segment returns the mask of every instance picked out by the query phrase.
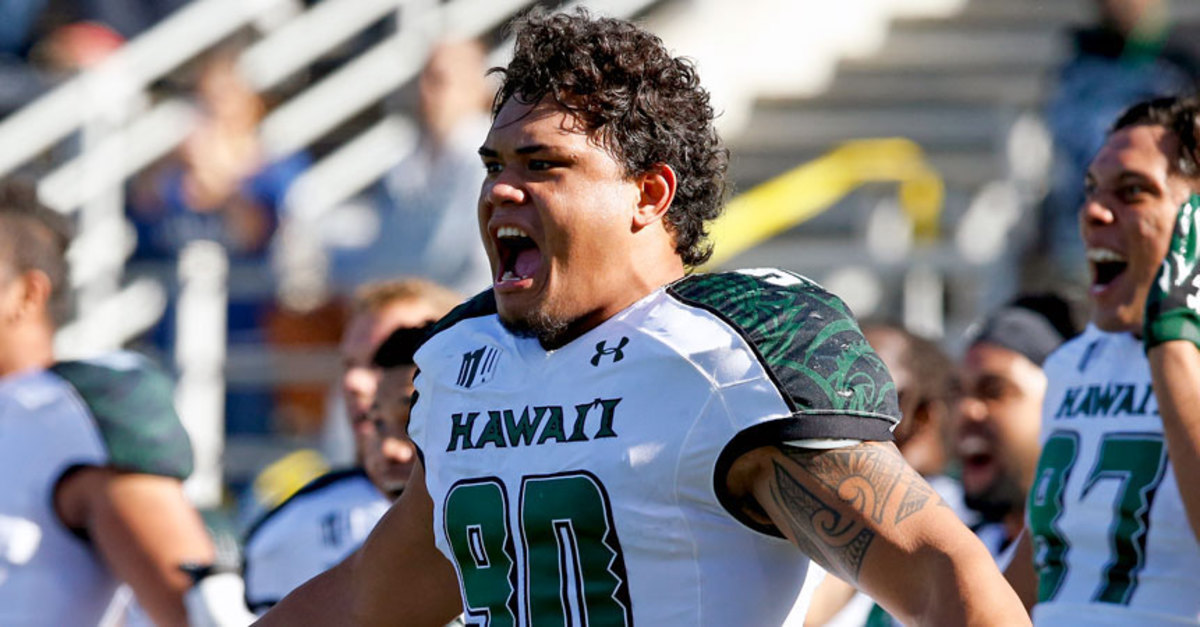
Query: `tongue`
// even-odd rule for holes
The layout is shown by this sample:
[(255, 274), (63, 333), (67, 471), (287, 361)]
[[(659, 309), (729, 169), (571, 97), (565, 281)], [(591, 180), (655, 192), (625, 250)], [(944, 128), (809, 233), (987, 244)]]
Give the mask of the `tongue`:
[(540, 267), (542, 262), (540, 252), (535, 248), (529, 248), (520, 251), (517, 255), (513, 265), (513, 269), (518, 276), (522, 278), (528, 278), (533, 276)]

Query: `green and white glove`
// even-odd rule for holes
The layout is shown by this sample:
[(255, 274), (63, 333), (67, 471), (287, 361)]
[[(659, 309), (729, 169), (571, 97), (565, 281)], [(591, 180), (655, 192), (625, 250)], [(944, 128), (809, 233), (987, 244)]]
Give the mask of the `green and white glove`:
[(1193, 194), (1179, 211), (1168, 252), (1148, 296), (1144, 318), (1143, 339), (1145, 350), (1162, 343), (1175, 340), (1187, 340), (1200, 347), (1200, 225), (1196, 224), (1200, 216), (1200, 194)]

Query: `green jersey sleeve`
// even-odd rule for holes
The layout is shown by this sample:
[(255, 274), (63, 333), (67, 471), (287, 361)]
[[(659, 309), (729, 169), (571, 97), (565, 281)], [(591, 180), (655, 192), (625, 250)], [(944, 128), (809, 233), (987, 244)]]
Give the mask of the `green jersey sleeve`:
[(885, 365), (866, 341), (845, 302), (804, 277), (773, 269), (694, 275), (677, 282), (668, 289), (681, 301), (707, 310), (729, 324), (750, 345), (792, 413), (793, 420), (769, 426), (775, 440), (835, 439), (892, 440), (892, 430), (900, 418), (896, 388)]
[(143, 357), (130, 353), (118, 353), (100, 360), (58, 362), (50, 369), (67, 382), (75, 391), (93, 418), (106, 447), (110, 466), (130, 471), (184, 479), (193, 471), (192, 450), (188, 436), (174, 408), (172, 383), (168, 376)]

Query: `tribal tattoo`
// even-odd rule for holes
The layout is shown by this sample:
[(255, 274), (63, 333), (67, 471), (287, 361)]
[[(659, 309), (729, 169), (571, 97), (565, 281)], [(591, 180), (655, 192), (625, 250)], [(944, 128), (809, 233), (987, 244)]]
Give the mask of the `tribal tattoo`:
[(857, 581), (867, 549), (876, 535), (876, 529), (886, 524), (897, 525), (933, 503), (945, 505), (938, 495), (907, 464), (895, 448), (868, 443), (847, 449), (819, 450), (781, 447), (780, 452), (796, 464), (785, 464), (773, 459), (774, 479), (771, 485), (771, 495), (801, 549), (828, 570), (839, 573), (850, 581)]

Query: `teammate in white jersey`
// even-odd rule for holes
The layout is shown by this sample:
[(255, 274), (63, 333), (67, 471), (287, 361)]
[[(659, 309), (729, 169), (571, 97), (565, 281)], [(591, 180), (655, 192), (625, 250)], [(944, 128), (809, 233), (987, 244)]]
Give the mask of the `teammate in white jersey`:
[[(428, 324), (449, 312), (461, 299), (451, 291), (426, 280), (404, 279), (369, 284), (359, 289), (352, 304), (352, 314), (339, 349), (343, 360), (342, 397), (353, 432), (358, 467), (333, 471), (315, 479), (257, 520), (246, 534), (244, 554), (245, 603), (251, 611), (262, 614), (300, 584), (334, 565), (359, 546), (402, 490), (417, 456), (411, 441), (391, 427), (398, 420), (407, 422), (407, 399), (412, 393), (412, 355)], [(384, 417), (376, 406), (381, 399), (400, 407), (402, 415)], [(392, 385), (387, 389), (379, 389), (384, 379)]]
[(417, 393), (408, 432), (423, 455), (409, 486), (357, 553), (291, 595), (264, 617), (264, 624), (335, 621), (348, 615), (359, 624), (437, 625), (463, 610), (470, 624), (765, 625), (780, 623), (796, 602), (810, 558), (868, 591), (898, 617), (915, 624), (1020, 624), (1028, 619), (986, 551), (889, 442), (898, 414), (894, 385), (840, 300), (804, 279), (776, 270), (688, 276), (687, 269), (708, 259), (704, 225), (720, 213), (727, 156), (712, 127), (713, 111), (690, 63), (669, 55), (659, 39), (629, 23), (577, 14), (527, 15), (516, 26), (514, 54), (495, 104), (493, 125), (480, 150), (487, 176), (478, 201), (480, 228), (494, 271), (494, 287), (444, 318), (418, 353)]
[(122, 580), (130, 585), (145, 613), (159, 625), (187, 625), (184, 596), (193, 581), (179, 566), (212, 562), (213, 548), (200, 518), (184, 496), (181, 480), (191, 471), (191, 447), (173, 408), (170, 381), (141, 358), (124, 352), (99, 361), (55, 362), (52, 348), (56, 322), (64, 317), (68, 284), (65, 256), (70, 227), (63, 218), (37, 203), (32, 187), (6, 181), (0, 184), (0, 478), (0, 625), (95, 625), (100, 621)]
[[(1200, 196), (1185, 204), (1198, 182), (1196, 126), (1200, 107), (1196, 100), (1162, 99), (1132, 107), (1119, 120), (1089, 167), (1080, 221), (1092, 274), (1093, 323), (1084, 334), (1060, 348), (1044, 364), (1049, 383), (1043, 411), (1042, 449), (1027, 509), (1037, 587), (1034, 623), (1048, 625), (1200, 625), (1200, 416), (1200, 314), (1196, 221)], [(1032, 580), (1026, 552), (1024, 576), (1010, 568), (1010, 578)], [(1018, 590), (1035, 588), (1016, 582)]]

